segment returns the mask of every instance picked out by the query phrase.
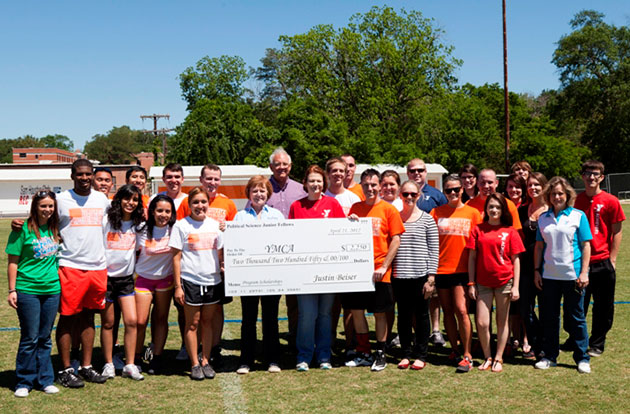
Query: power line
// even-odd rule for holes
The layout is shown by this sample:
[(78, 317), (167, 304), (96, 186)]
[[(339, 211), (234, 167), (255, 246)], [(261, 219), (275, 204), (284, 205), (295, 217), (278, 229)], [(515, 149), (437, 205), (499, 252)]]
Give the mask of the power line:
[(147, 119), (153, 119), (154, 128), (151, 130), (143, 130), (143, 132), (148, 133), (153, 133), (157, 139), (161, 134), (162, 140), (162, 154), (161, 163), (163, 163), (166, 158), (167, 152), (167, 148), (166, 143), (167, 133), (174, 131), (174, 129), (164, 128), (158, 129), (158, 119), (163, 118), (170, 120), (170, 114), (153, 114), (151, 115), (141, 115), (140, 117), (142, 120)]

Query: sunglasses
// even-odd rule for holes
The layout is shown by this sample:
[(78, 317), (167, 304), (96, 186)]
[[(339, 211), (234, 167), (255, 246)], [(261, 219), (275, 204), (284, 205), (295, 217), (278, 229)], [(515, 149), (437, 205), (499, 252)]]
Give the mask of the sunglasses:
[(583, 177), (588, 177), (592, 176), (596, 178), (600, 177), (601, 175), (601, 173), (596, 171), (584, 171), (582, 174)]
[(43, 191), (39, 191), (34, 195), (38, 198), (46, 198), (48, 197), (52, 199), (55, 199), (55, 193), (51, 191), (41, 190)]
[(424, 168), (416, 168), (414, 169), (408, 169), (408, 172), (411, 173), (423, 173), (427, 170)]
[(410, 197), (415, 198), (420, 194), (416, 192), (403, 192), (401, 193), (404, 198)]
[(463, 187), (456, 187), (452, 188), (444, 189), (444, 193), (447, 194), (455, 193), (459, 193), (462, 188)]

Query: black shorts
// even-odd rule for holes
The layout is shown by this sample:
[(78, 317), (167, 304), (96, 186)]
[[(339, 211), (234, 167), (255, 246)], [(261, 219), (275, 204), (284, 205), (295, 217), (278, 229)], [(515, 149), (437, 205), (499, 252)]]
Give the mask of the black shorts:
[(435, 280), (435, 284), (436, 288), (441, 289), (448, 289), (452, 288), (456, 286), (461, 286), (466, 287), (469, 281), (468, 273), (456, 273), (452, 274), (440, 274), (436, 275)]
[(182, 279), (182, 285), (185, 295), (185, 304), (192, 306), (199, 306), (217, 304), (221, 304), (225, 295), (224, 285), (222, 281), (218, 284), (209, 286), (199, 285)]
[(342, 294), (342, 306), (344, 309), (357, 310), (366, 310), (372, 313), (382, 313), (394, 310), (394, 304), (393, 291), (390, 283), (380, 282), (375, 282), (375, 291), (371, 292), (355, 292)]
[(121, 297), (129, 296), (133, 296), (135, 294), (134, 287), (134, 278), (132, 274), (128, 276), (116, 277), (107, 276), (107, 289), (105, 297), (106, 302), (113, 303), (117, 299)]

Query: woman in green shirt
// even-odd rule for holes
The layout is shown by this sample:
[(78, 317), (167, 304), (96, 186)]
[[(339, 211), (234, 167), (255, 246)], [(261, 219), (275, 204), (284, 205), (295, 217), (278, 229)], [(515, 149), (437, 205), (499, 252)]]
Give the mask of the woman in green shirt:
[(59, 220), (55, 193), (44, 189), (33, 196), (29, 218), (23, 225), (21, 231), (11, 231), (5, 252), (8, 254), (8, 304), (17, 310), (21, 331), (20, 342), (16, 359), (16, 371), (17, 381), (15, 397), (27, 397), (31, 389), (37, 386), (47, 394), (53, 394), (59, 391), (53, 384), (54, 373), (50, 356), (52, 347), (51, 332), (59, 305), (60, 289), (58, 273), (57, 253), (60, 241), (58, 232)]

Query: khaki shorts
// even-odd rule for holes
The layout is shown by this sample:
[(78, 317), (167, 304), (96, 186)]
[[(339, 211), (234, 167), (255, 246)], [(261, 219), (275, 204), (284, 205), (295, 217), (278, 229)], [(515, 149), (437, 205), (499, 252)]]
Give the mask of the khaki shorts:
[(481, 299), (485, 299), (490, 300), (494, 297), (501, 295), (509, 295), (512, 289), (513, 285), (513, 279), (511, 279), (504, 285), (496, 288), (492, 288), (477, 284), (478, 296)]

